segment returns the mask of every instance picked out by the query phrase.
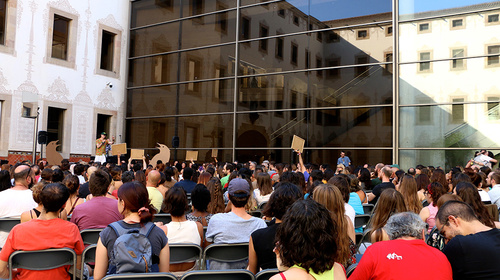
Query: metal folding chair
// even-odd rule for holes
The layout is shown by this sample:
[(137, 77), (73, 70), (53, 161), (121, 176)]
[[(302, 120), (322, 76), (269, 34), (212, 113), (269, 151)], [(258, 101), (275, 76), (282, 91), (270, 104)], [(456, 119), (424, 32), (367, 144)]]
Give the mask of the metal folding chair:
[(72, 249), (66, 248), (58, 248), (56, 249), (51, 249), (32, 251), (17, 251), (11, 254), (8, 261), (9, 269), (9, 279), (13, 278), (12, 270), (20, 268), (23, 269), (39, 271), (52, 269), (67, 265), (72, 265), (72, 269), (71, 269), (74, 280), (76, 279), (76, 254)]
[(279, 273), (279, 270), (277, 269), (266, 269), (257, 273), (255, 277), (256, 280), (268, 280), (273, 276), (278, 273)]
[(163, 224), (167, 224), (171, 222), (172, 220), (171, 215), (169, 214), (155, 214), (153, 220), (155, 222), (163, 222)]
[(20, 223), (20, 218), (0, 218), (0, 231), (9, 232), (10, 232), (12, 228), (16, 225)]
[(363, 205), (364, 214), (372, 215), (373, 213), (373, 212), (375, 205), (371, 204), (363, 204), (362, 207)]
[(235, 269), (233, 270), (201, 270), (188, 272), (181, 277), (180, 280), (255, 280), (253, 273), (247, 270), (239, 269)]
[(355, 222), (354, 226), (355, 228), (359, 228), (361, 227), (363, 228), (367, 226), (371, 218), (371, 215), (365, 214), (361, 215), (356, 215), (355, 218)]
[(170, 273), (164, 273), (158, 272), (160, 273), (134, 273), (118, 274), (114, 274), (108, 275), (103, 278), (103, 280), (119, 280), (123, 279), (130, 280), (140, 280), (144, 279), (157, 280), (178, 280), (178, 278), (172, 274)]
[(97, 244), (93, 244), (85, 248), (85, 249), (82, 254), (81, 261), (81, 268), (80, 279), (83, 280), (84, 271), (84, 267), (86, 263), (95, 263), (95, 257)]
[(170, 264), (174, 264), (190, 262), (201, 261), (203, 249), (199, 245), (195, 244), (183, 243), (173, 243), (169, 244), (170, 252)]
[(207, 269), (206, 264), (207, 260), (213, 260), (223, 262), (231, 262), (242, 261), (248, 259), (248, 243), (236, 243), (232, 244), (212, 244), (205, 248), (202, 259), (204, 268)]
[(81, 231), (80, 232), (81, 236), (83, 241), (85, 245), (96, 244), (97, 244), (99, 237), (100, 232), (104, 229), (86, 229)]

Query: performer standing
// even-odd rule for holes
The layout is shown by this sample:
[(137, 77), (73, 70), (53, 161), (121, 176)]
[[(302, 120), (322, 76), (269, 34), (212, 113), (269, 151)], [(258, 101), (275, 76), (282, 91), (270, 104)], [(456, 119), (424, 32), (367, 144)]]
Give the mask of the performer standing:
[(112, 136), (113, 140), (107, 139), (106, 138), (106, 132), (102, 132), (100, 137), (96, 141), (96, 156), (94, 161), (102, 163), (106, 162), (106, 146), (109, 145), (113, 144), (114, 140), (114, 136), (113, 138)]

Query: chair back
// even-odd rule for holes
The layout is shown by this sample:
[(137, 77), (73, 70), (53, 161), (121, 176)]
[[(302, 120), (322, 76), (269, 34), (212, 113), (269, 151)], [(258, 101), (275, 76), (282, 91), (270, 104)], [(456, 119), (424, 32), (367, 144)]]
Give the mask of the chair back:
[(184, 274), (179, 280), (255, 280), (253, 273), (247, 270), (239, 269), (234, 269), (230, 270), (203, 270), (191, 271)]
[(363, 204), (362, 207), (363, 205), (364, 214), (372, 215), (373, 213), (373, 212), (375, 205), (371, 204)]
[(9, 232), (10, 232), (12, 228), (16, 225), (20, 223), (20, 218), (0, 218), (0, 231)]
[(233, 244), (212, 244), (205, 248), (203, 255), (203, 264), (206, 265), (207, 260), (213, 260), (223, 262), (233, 262), (246, 260), (248, 257), (248, 243), (235, 243)]
[(130, 280), (140, 280), (144, 279), (157, 280), (178, 280), (177, 277), (170, 273), (160, 272), (158, 273), (141, 273), (113, 274), (105, 276), (102, 280), (119, 280), (123, 279)]
[(18, 269), (18, 268), (37, 271), (48, 270), (67, 265), (72, 265), (72, 271), (73, 279), (76, 279), (76, 254), (72, 249), (66, 248), (59, 248), (55, 249), (51, 249), (32, 251), (16, 251), (9, 256), (8, 267), (9, 265), (9, 279), (13, 278), (12, 269)]
[(81, 270), (80, 279), (85, 279), (83, 278), (84, 272), (84, 265), (87, 263), (95, 263), (95, 256), (97, 244), (93, 244), (87, 247), (86, 247), (82, 254), (81, 261)]
[(280, 272), (278, 269), (266, 269), (257, 273), (255, 277), (256, 280), (269, 280), (271, 277)]
[(81, 231), (80, 232), (81, 236), (83, 241), (85, 245), (96, 244), (97, 244), (99, 237), (100, 232), (104, 229), (85, 229)]
[(490, 215), (494, 222), (495, 221), (499, 221), (499, 213), (498, 206), (495, 204), (488, 204), (484, 205), (487, 209)]
[(171, 222), (172, 220), (171, 215), (167, 213), (163, 213), (161, 214), (155, 214), (153, 218), (153, 222), (162, 222), (163, 224), (167, 224)]
[(369, 223), (371, 216), (371, 215), (364, 214), (362, 215), (356, 215), (355, 218), (355, 224), (354, 226), (355, 228), (364, 227)]
[(201, 261), (202, 254), (203, 250), (200, 246), (196, 244), (180, 243), (173, 243), (169, 244), (170, 254), (170, 264), (175, 264), (188, 262)]
[(359, 263), (356, 263), (351, 265), (347, 268), (346, 272), (346, 276), (348, 277), (351, 276), (351, 275), (354, 271), (358, 264)]

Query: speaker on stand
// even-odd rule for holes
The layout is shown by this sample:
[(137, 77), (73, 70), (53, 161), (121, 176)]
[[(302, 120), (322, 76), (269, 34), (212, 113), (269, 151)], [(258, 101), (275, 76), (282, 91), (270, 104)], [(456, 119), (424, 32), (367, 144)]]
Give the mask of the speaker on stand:
[(48, 143), (48, 132), (46, 131), (39, 131), (38, 134), (38, 144), (42, 145), (41, 146), (41, 150), (40, 159), (43, 159), (43, 145)]

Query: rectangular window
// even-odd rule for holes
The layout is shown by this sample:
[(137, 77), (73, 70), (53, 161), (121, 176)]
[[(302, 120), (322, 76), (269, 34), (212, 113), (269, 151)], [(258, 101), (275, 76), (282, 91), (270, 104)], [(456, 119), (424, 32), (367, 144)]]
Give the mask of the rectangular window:
[(168, 73), (169, 67), (168, 62), (168, 58), (167, 54), (162, 56), (157, 56), (153, 57), (153, 69), (152, 82), (156, 84), (160, 83), (164, 83), (168, 81)]
[(204, 5), (203, 7), (204, 1), (202, 0), (190, 0), (190, 15), (192, 16), (202, 14), (204, 9)]
[(299, 17), (294, 15), (293, 18), (293, 23), (297, 26), (299, 26)]
[[(359, 67), (355, 67), (355, 76), (358, 77), (365, 77), (369, 75), (369, 67), (367, 66), (357, 66)], [(361, 55), (363, 56), (358, 56), (355, 58), (356, 64), (365, 64), (369, 63), (369, 57), (365, 55)]]
[(115, 38), (116, 34), (103, 30), (102, 34), (101, 55), (100, 65), (100, 69), (111, 71), (113, 71), (114, 52), (115, 44)]
[[(290, 108), (292, 109), (296, 109), (297, 107), (298, 94), (297, 92), (292, 90), (291, 93)], [(292, 111), (291, 112), (291, 119), (293, 119), (297, 118), (297, 112), (298, 111), (294, 110)]]
[[(383, 67), (385, 68), (384, 73), (387, 74), (392, 74), (393, 72), (393, 64), (391, 63), (392, 64), (387, 64)], [(387, 62), (393, 62), (393, 53), (391, 52), (389, 53), (385, 53), (384, 56), (384, 61)]]
[(53, 29), (52, 46), (52, 50), (51, 57), (63, 60), (67, 60), (68, 46), (69, 32), (70, 24), (71, 20), (56, 14), (54, 16)]
[(246, 40), (250, 39), (251, 23), (251, 22), (250, 18), (246, 17), (243, 17), (242, 19), (241, 40)]
[(340, 37), (338, 33), (336, 32), (330, 31), (328, 34), (328, 43), (335, 43), (340, 41)]
[(276, 49), (275, 54), (276, 58), (281, 59), (283, 59), (283, 53), (284, 43), (284, 39), (282, 37), (278, 37), (277, 39), (276, 37)]
[[(268, 45), (268, 39), (261, 39), (259, 42), (259, 50), (267, 53)], [(267, 26), (261, 25), (260, 26), (259, 37), (263, 38), (264, 37), (268, 37), (269, 33), (269, 29)]]
[[(419, 72), (430, 72), (431, 70), (431, 62), (420, 62), (418, 66), (419, 68)], [(429, 52), (421, 52), (419, 55), (419, 60), (421, 61), (430, 60), (431, 58), (431, 53)]]
[(357, 30), (356, 34), (357, 36), (356, 35), (357, 40), (361, 40), (368, 39), (369, 37), (369, 35), (368, 30), (364, 29), (365, 30)]
[(418, 108), (417, 106), (418, 114), (418, 124), (430, 124), (432, 117), (432, 110), (431, 112), (432, 107), (430, 106), (419, 106)]
[[(487, 57), (487, 66), (495, 67), (500, 65), (500, 59), (499, 61), (500, 56), (498, 55), (494, 55), (496, 56), (491, 56)], [(500, 54), (500, 45), (492, 45), (494, 46), (489, 46), (487, 47), (488, 55), (496, 54)]]
[(499, 21), (499, 14), (492, 14), (487, 16), (487, 23), (491, 24), (496, 23), (500, 22)]
[(499, 103), (500, 98), (498, 97), (488, 97), (488, 99), (487, 99), (489, 103), (487, 103), (487, 108), (488, 120), (499, 120), (500, 118), (500, 101)]
[(283, 9), (279, 9), (278, 12), (277, 12), (279, 16), (285, 18), (285, 10)]
[[(327, 78), (339, 78), (340, 76), (340, 69), (331, 69), (327, 70)], [(335, 67), (340, 66), (340, 59), (338, 58), (332, 58), (334, 59), (329, 59), (327, 62), (327, 66), (330, 67)]]
[[(219, 31), (223, 33), (227, 33), (228, 23), (228, 13), (226, 12), (216, 13), (216, 27)], [(220, 4), (218, 4), (218, 10), (223, 10), (227, 8), (225, 7)]]
[(0, 0), (0, 43), (1, 45), (5, 45), (6, 35), (5, 37), (6, 28), (7, 2), (7, 0)]
[(306, 68), (310, 68), (310, 52), (307, 50), (305, 50), (305, 66)]
[(47, 126), (48, 142), (59, 140), (58, 144), (61, 145), (55, 149), (61, 153), (63, 145), (63, 135), (64, 121), (64, 117), (65, 109), (58, 108), (52, 107), (48, 107), (47, 120)]
[(452, 20), (451, 24), (452, 28), (456, 28), (455, 29), (463, 27), (464, 25), (463, 19), (454, 19), (456, 20)]
[(431, 31), (430, 27), (430, 23), (421, 23), (419, 24), (418, 25), (418, 33), (427, 33)]
[[(322, 58), (320, 57), (316, 57), (316, 68), (322, 68)], [(321, 69), (320, 71), (316, 71), (317, 76), (319, 77), (323, 77), (323, 72)]]
[[(187, 69), (188, 73), (187, 74), (187, 79), (190, 81), (194, 81), (200, 79), (201, 75), (201, 61), (197, 59), (191, 58), (188, 59)], [(188, 83), (187, 86), (188, 91), (197, 92), (199, 92), (200, 83)]]
[(458, 58), (462, 58), (465, 56), (464, 53), (464, 49), (455, 49), (453, 50), (452, 51), (452, 56), (453, 60), (451, 61), (452, 65), (451, 64), (452, 69), (456, 70), (460, 70), (465, 68), (465, 60), (463, 59), (456, 59)]
[(296, 66), (298, 63), (298, 45), (292, 42), (291, 45), (291, 63)]
[(393, 27), (391, 26), (389, 26), (385, 28), (385, 32), (386, 36), (392, 36), (393, 31)]
[[(464, 104), (453, 104), (452, 107), (452, 122), (456, 123), (460, 123), (464, 121)], [(466, 100), (463, 98), (456, 98), (452, 99), (452, 103), (463, 102)]]
[(317, 40), (320, 42), (322, 42), (323, 38), (322, 36), (322, 32), (318, 32), (316, 33), (317, 35)]

